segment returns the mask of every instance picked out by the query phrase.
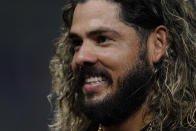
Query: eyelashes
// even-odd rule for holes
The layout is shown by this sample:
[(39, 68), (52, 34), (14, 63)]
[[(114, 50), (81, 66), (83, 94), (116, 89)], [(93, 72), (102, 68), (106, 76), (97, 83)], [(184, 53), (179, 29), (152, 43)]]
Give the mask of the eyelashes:
[[(114, 40), (107, 36), (99, 35), (100, 36), (95, 36), (91, 38), (92, 44), (94, 43), (99, 46), (106, 45), (106, 44), (111, 42), (114, 41)], [(70, 40), (70, 41), (73, 47), (73, 51), (75, 52), (79, 50), (79, 49), (83, 43), (84, 41), (80, 38), (73, 38), (71, 39)]]
[(103, 43), (112, 41), (112, 39), (106, 36), (100, 36), (96, 39), (96, 43)]

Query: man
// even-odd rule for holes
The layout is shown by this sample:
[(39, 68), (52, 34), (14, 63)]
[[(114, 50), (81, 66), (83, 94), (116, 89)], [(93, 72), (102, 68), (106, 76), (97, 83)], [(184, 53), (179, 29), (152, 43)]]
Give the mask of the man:
[(55, 50), (56, 55), (51, 61), (50, 67), (53, 78), (53, 88), (52, 92), (55, 96), (55, 112), (53, 124), (49, 127), (54, 131), (141, 131), (139, 130), (170, 131), (183, 130), (186, 128), (194, 128), (196, 124), (196, 54), (196, 23), (195, 14), (189, 0), (179, 0), (67, 0), (64, 11), (64, 33), (57, 43)]

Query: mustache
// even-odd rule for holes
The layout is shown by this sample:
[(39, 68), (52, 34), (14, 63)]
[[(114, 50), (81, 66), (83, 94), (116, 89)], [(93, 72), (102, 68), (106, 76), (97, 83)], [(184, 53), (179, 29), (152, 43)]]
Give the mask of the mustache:
[(74, 74), (75, 74), (76, 82), (76, 83), (78, 82), (80, 86), (84, 84), (85, 80), (86, 77), (91, 76), (100, 76), (104, 78), (104, 80), (105, 80), (109, 83), (107, 84), (112, 84), (113, 82), (112, 77), (109, 72), (104, 69), (99, 67), (95, 65), (91, 66), (86, 66), (85, 64), (84, 66), (80, 66), (80, 68), (78, 68)]

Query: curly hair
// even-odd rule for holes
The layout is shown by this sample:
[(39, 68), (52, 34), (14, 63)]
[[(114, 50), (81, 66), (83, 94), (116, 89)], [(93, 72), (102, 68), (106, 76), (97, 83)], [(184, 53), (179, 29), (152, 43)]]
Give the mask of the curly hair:
[[(168, 42), (169, 46), (163, 58), (154, 66), (156, 71), (154, 83), (152, 89), (152, 95), (148, 100), (149, 109), (153, 112), (153, 118), (151, 122), (152, 130), (157, 131), (161, 131), (165, 129), (173, 131), (179, 128), (192, 128), (196, 127), (196, 16), (194, 12), (194, 2), (190, 0), (108, 0), (120, 4), (121, 11), (119, 15), (122, 22), (127, 23), (134, 27), (142, 41), (147, 41), (149, 35), (157, 26), (162, 25), (167, 27), (169, 34)], [(85, 117), (79, 110), (77, 102), (78, 100), (76, 90), (73, 85), (75, 79), (71, 68), (71, 64), (73, 56), (72, 46), (69, 41), (68, 36), (71, 27), (73, 14), (75, 8), (78, 2), (86, 2), (86, 0), (66, 0), (63, 16), (64, 21), (63, 32), (55, 45), (55, 55), (50, 62), (50, 69), (52, 77), (52, 89), (48, 99), (54, 104), (54, 116), (51, 125), (49, 126), (51, 131), (85, 131), (93, 123)]]

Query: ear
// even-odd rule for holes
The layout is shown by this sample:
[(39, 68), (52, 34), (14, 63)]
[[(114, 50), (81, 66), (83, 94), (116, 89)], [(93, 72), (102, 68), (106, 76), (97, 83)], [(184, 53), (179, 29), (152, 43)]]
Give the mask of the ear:
[(166, 26), (161, 25), (159, 26), (153, 31), (149, 37), (148, 42), (148, 52), (150, 60), (151, 60), (152, 64), (158, 63), (162, 57), (163, 57), (167, 49), (168, 45), (168, 30)]

